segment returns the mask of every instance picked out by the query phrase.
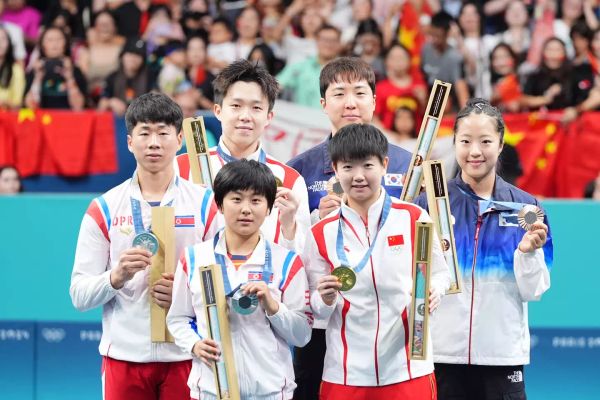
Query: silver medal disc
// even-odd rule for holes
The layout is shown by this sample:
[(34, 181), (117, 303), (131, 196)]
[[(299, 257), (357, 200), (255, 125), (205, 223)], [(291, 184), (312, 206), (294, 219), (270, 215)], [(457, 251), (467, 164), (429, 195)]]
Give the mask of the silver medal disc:
[(257, 308), (259, 303), (258, 298), (255, 294), (248, 295), (244, 295), (241, 290), (237, 290), (232, 297), (232, 306), (235, 311), (240, 314), (244, 315), (248, 315), (253, 313)]
[(134, 238), (133, 243), (133, 247), (146, 249), (154, 255), (157, 253), (159, 246), (158, 240), (156, 236), (149, 232), (144, 232), (137, 234)]

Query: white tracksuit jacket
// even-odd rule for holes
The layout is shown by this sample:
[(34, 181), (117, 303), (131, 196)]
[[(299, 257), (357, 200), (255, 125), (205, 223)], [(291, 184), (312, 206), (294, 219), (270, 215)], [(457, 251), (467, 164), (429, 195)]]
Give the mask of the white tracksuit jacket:
[[(393, 384), (429, 374), (433, 371), (432, 352), (432, 341), (428, 340), (427, 359), (423, 361), (408, 361), (409, 310), (411, 301), (414, 227), (416, 221), (430, 221), (429, 214), (419, 207), (393, 198), (389, 215), (378, 236), (370, 260), (357, 275), (356, 285), (349, 291), (339, 292), (335, 303), (331, 306), (326, 305), (316, 289), (320, 277), (330, 274), (333, 268), (341, 264), (336, 253), (337, 232), (340, 219), (339, 211), (333, 212), (312, 227), (312, 234), (308, 239), (304, 257), (311, 293), (311, 304), (316, 317), (329, 319), (326, 335), (327, 349), (324, 365), (323, 380), (332, 383), (356, 386), (380, 386)], [(384, 201), (384, 190), (378, 200), (370, 207), (366, 225), (357, 213), (346, 205), (342, 204), (344, 248), (348, 261), (354, 267), (365, 254), (377, 231)], [(431, 287), (443, 294), (449, 286), (449, 271), (436, 235), (432, 248)]]
[[(279, 304), (279, 311), (272, 316), (267, 316), (260, 304), (255, 312), (249, 315), (241, 315), (230, 308), (229, 319), (236, 367), (242, 399), (291, 399), (295, 388), (294, 376), (290, 346), (304, 346), (310, 339), (313, 316), (310, 309), (308, 284), (302, 260), (295, 253), (271, 242), (271, 250), (273, 279), (269, 286), (271, 294)], [(227, 256), (224, 234), (220, 234), (217, 244), (213, 249), (213, 239), (186, 249), (177, 267), (174, 284), (173, 302), (167, 317), (168, 327), (182, 351), (191, 356), (194, 344), (207, 335), (200, 276), (197, 271), (199, 267), (216, 263), (215, 253), (223, 255), (227, 263), (227, 274), (232, 289), (249, 281), (249, 273), (262, 272), (265, 259), (265, 239), (263, 235), (248, 261), (236, 270)], [(188, 382), (192, 397), (196, 399), (215, 399), (215, 380), (211, 369), (199, 359), (194, 357), (192, 369)]]
[[(266, 164), (271, 170), (275, 176), (280, 179), (284, 187), (290, 189), (297, 200), (299, 204), (296, 214), (296, 230), (294, 240), (288, 240), (284, 238), (280, 228), (279, 217), (279, 213), (275, 207), (271, 213), (265, 220), (261, 227), (261, 231), (270, 242), (279, 244), (300, 254), (303, 253), (306, 237), (310, 228), (311, 224), (308, 202), (308, 193), (304, 179), (297, 171), (272, 157), (266, 154)], [(187, 154), (182, 154), (177, 157), (176, 162), (176, 170), (179, 175), (185, 179), (190, 179), (189, 159)], [(217, 152), (216, 147), (210, 149), (213, 179), (220, 170), (227, 162), (221, 158)], [(256, 152), (247, 157), (247, 159), (258, 161), (262, 148), (260, 145)], [(225, 153), (231, 154), (225, 145), (222, 141), (219, 144)]]
[[(152, 343), (150, 335), (150, 299), (148, 287), (149, 269), (139, 272), (119, 290), (114, 289), (110, 282), (111, 269), (118, 265), (120, 254), (131, 246), (135, 234), (130, 197), (140, 200), (144, 227), (148, 228), (151, 222), (151, 207), (142, 197), (136, 174), (131, 178), (92, 201), (83, 218), (79, 234), (71, 280), (70, 293), (74, 306), (81, 311), (103, 306), (102, 321), (103, 332), (99, 347), (100, 354), (119, 360), (134, 362), (168, 362), (191, 359), (190, 354), (182, 352), (173, 343)], [(212, 237), (218, 230), (220, 222), (212, 191), (198, 186), (176, 176), (165, 193), (161, 205), (167, 205), (170, 201), (175, 209), (175, 220), (176, 250), (178, 255), (187, 246)]]

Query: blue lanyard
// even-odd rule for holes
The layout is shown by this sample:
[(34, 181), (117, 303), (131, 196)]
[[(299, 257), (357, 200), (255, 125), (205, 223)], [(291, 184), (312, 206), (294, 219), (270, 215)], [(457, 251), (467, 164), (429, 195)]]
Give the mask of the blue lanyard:
[[(225, 294), (229, 295), (238, 290), (241, 285), (232, 291), (227, 272), (227, 264), (224, 256), (215, 252), (214, 254), (216, 261), (220, 264), (222, 272), (224, 285)], [(271, 248), (268, 241), (264, 239), (265, 245), (265, 263), (263, 269), (262, 280), (267, 284), (269, 283), (272, 275)], [(213, 247), (215, 250), (219, 239), (220, 234), (216, 234), (214, 238), (213, 243)]]
[(357, 274), (364, 268), (368, 261), (374, 248), (378, 235), (389, 215), (391, 207), (391, 198), (386, 192), (382, 212), (377, 231), (369, 248), (358, 264), (352, 268), (347, 258), (344, 248), (344, 240), (342, 230), (343, 219), (340, 208), (340, 216), (338, 226), (336, 249), (337, 256), (341, 263), (353, 269)]
[(499, 211), (519, 211), (527, 204), (514, 202), (496, 201), (491, 199), (487, 200), (480, 197), (472, 193), (470, 193), (464, 190), (458, 185), (458, 189), (464, 194), (469, 197), (478, 202), (478, 212), (480, 216), (488, 212)]
[[(218, 143), (217, 148), (217, 152), (220, 157), (227, 163), (235, 161), (238, 161), (238, 159), (226, 153)], [(260, 149), (258, 160), (259, 163), (265, 164), (266, 162), (266, 154), (264, 150)]]
[[(132, 213), (134, 228), (137, 235), (144, 232), (148, 232), (152, 229), (149, 226), (147, 230), (144, 228), (141, 210), (141, 204), (139, 200), (130, 197)], [(171, 206), (174, 200), (172, 200), (165, 206)]]

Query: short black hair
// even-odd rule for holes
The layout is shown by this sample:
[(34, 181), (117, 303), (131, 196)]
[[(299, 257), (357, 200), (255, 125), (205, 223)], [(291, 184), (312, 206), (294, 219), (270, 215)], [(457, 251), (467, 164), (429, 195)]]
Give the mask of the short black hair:
[(264, 196), (266, 198), (269, 210), (271, 210), (275, 200), (277, 189), (277, 184), (274, 176), (272, 172), (266, 165), (253, 160), (241, 159), (241, 160), (230, 162), (223, 166), (216, 176), (213, 184), (213, 188), (215, 196), (215, 201), (220, 210), (227, 194), (233, 191), (239, 191), (252, 190), (255, 194)]
[(325, 98), (326, 91), (331, 84), (336, 83), (366, 80), (374, 95), (375, 91), (376, 78), (374, 72), (370, 65), (360, 58), (356, 57), (338, 57), (325, 65), (322, 69), (319, 77), (320, 93), (321, 97)]
[(233, 35), (235, 36), (236, 31), (235, 30), (232, 24), (229, 19), (224, 16), (220, 15), (213, 19), (212, 25), (221, 24)]
[(573, 39), (574, 35), (578, 35), (586, 40), (591, 41), (593, 34), (592, 30), (590, 28), (587, 24), (584, 18), (582, 17), (575, 22), (571, 28), (570, 33), (570, 38)]
[(279, 92), (279, 84), (275, 78), (264, 67), (244, 59), (233, 62), (226, 67), (218, 74), (213, 82), (215, 104), (216, 103), (222, 106), (224, 97), (231, 86), (237, 82), (241, 81), (246, 82), (253, 82), (259, 85), (263, 94), (267, 97), (269, 105), (268, 112), (272, 111), (276, 99)]
[(138, 123), (163, 123), (176, 128), (177, 133), (181, 132), (183, 118), (183, 114), (181, 108), (171, 98), (164, 94), (155, 92), (151, 92), (142, 95), (134, 100), (129, 106), (125, 115), (126, 126), (128, 135), (131, 135), (134, 128)]
[(432, 16), (431, 21), (431, 26), (436, 28), (440, 28), (447, 32), (450, 30), (451, 24), (454, 20), (451, 15), (444, 11), (440, 11)]
[(455, 139), (459, 123), (464, 118), (472, 114), (484, 114), (494, 119), (497, 133), (499, 134), (500, 140), (500, 144), (504, 142), (505, 123), (501, 113), (497, 108), (491, 105), (489, 101), (481, 98), (473, 98), (468, 100), (466, 106), (462, 108), (456, 116), (453, 130)]
[(345, 161), (343, 162), (362, 160), (372, 156), (376, 156), (382, 164), (388, 153), (388, 141), (386, 137), (380, 130), (373, 126), (368, 124), (350, 124), (340, 129), (329, 141), (328, 148), (333, 165), (340, 161)]

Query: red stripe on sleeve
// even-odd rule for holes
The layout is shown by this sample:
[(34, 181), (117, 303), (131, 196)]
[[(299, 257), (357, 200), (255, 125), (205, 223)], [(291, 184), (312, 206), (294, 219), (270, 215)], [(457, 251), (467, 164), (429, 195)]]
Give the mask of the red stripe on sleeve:
[(110, 241), (108, 233), (108, 228), (105, 221), (104, 217), (96, 201), (92, 201), (87, 209), (86, 214), (90, 216), (96, 223), (107, 241)]
[(277, 210), (278, 216), (275, 231), (275, 235), (273, 241), (274, 243), (279, 244), (279, 240), (281, 232), (281, 224), (279, 218), (280, 213), (279, 210)]
[[(414, 253), (415, 231), (415, 223), (421, 215), (422, 209), (414, 205), (406, 203), (393, 203), (392, 208), (400, 210), (404, 210), (410, 212), (411, 222), (411, 251), (413, 263), (414, 263)], [(405, 347), (407, 367), (409, 376), (409, 379), (412, 379), (411, 364), (409, 354), (409, 343), (408, 343), (410, 334), (407, 310), (406, 307), (402, 314), (402, 319), (404, 327), (405, 339)]]
[(187, 152), (176, 157), (177, 165), (178, 163), (179, 172), (179, 176), (187, 180), (190, 180), (190, 169), (189, 158)]
[(408, 318), (407, 309), (405, 308), (401, 316), (403, 324), (405, 337), (404, 343), (405, 347), (406, 359), (408, 372), (409, 376), (409, 380), (412, 379), (411, 368), (409, 353), (409, 338), (410, 334)]
[(341, 339), (343, 347), (343, 365), (344, 381), (344, 385), (347, 385), (347, 365), (348, 347), (346, 337), (346, 319), (348, 312), (350, 308), (350, 302), (344, 298), (344, 303), (342, 311), (342, 316), (341, 335)]
[(311, 230), (316, 242), (320, 256), (330, 264), (331, 270), (333, 270), (334, 266), (330, 260), (328, 254), (325, 241), (324, 232), (325, 225), (331, 222), (335, 221), (339, 219), (339, 213), (322, 220), (313, 226)]
[(282, 288), (282, 294), (286, 289), (295, 276), (304, 266), (302, 261), (299, 256), (295, 256), (295, 258), (291, 266), (287, 277)]
[(413, 252), (413, 259), (414, 257), (414, 251), (415, 229), (415, 223), (421, 215), (422, 209), (417, 206), (411, 204), (405, 203), (392, 203), (392, 208), (409, 212), (411, 219), (411, 248)]
[(283, 187), (287, 188), (291, 190), (293, 187), (296, 181), (300, 175), (296, 170), (291, 167), (276, 160), (270, 157), (267, 157), (266, 163), (274, 165), (281, 167), (284, 171), (284, 178), (282, 182)]
[(218, 210), (216, 203), (214, 199), (214, 195), (211, 195), (210, 206), (208, 213), (207, 220), (205, 224), (203, 239), (206, 240), (206, 236), (211, 226), (211, 225), (214, 221), (217, 214)]
[(188, 273), (187, 259), (186, 256), (187, 250), (182, 253), (182, 254), (179, 261), (180, 261), (183, 270), (187, 277)]

